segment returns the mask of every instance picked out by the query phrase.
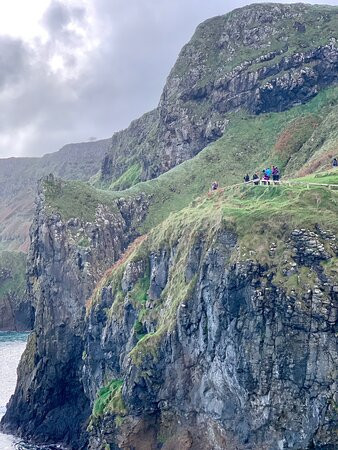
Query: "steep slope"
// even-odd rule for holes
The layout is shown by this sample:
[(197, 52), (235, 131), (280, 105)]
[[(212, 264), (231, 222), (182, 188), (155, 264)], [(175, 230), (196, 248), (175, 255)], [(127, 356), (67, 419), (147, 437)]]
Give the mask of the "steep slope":
[(336, 219), (338, 194), (321, 187), (242, 187), (204, 198), (190, 207), (172, 216), (151, 232), (121, 264), (115, 265), (98, 286), (87, 307), (86, 343), (83, 358), (86, 392), (93, 406), (92, 418), (89, 427), (91, 449), (103, 448), (172, 449), (228, 449), (335, 448), (337, 418), (333, 400), (335, 391), (334, 362), (337, 358), (334, 327), (336, 322), (337, 288), (334, 284), (334, 276), (337, 271)]
[(20, 253), (0, 252), (0, 331), (25, 331), (33, 329), (34, 319), (34, 309), (28, 299), (26, 293), (25, 273), (26, 267), (26, 254)]
[[(136, 229), (147, 212), (145, 198), (115, 200), (104, 192), (93, 223), (84, 220), (93, 212), (89, 209), (81, 219), (64, 219), (44, 202), (53, 190), (61, 193), (62, 183), (48, 178), (40, 195), (40, 205), (32, 232), (30, 292), (37, 308), (36, 325), (19, 369), (19, 383), (3, 422), (4, 428), (41, 441), (63, 441), (77, 449), (86, 443), (85, 427), (91, 406), (90, 448), (125, 448), (152, 449), (160, 443), (167, 449), (181, 441), (189, 442), (185, 448), (260, 448), (266, 444), (271, 448), (334, 448), (334, 413), (332, 409), (335, 311), (336, 291), (333, 278), (336, 270), (337, 192), (322, 187), (248, 187), (204, 197), (168, 219), (136, 242), (121, 260), (113, 264), (136, 235)], [(330, 175), (329, 181), (338, 184), (337, 175)], [(95, 293), (90, 292), (103, 274)], [(84, 325), (85, 302), (87, 306), (87, 319)]]
[(325, 89), (309, 102), (279, 113), (268, 113), (257, 116), (252, 116), (240, 111), (231, 115), (227, 129), (221, 138), (208, 146), (195, 157), (183, 163), (155, 179), (140, 183), (129, 189), (122, 191), (99, 190), (79, 182), (64, 182), (59, 190), (48, 190), (45, 195), (50, 211), (59, 213), (65, 221), (75, 216), (91, 222), (100, 203), (120, 198), (133, 199), (145, 194), (149, 201), (148, 209), (144, 221), (138, 228), (140, 235), (147, 232), (167, 217), (170, 212), (179, 210), (186, 206), (197, 197), (204, 194), (210, 187), (211, 182), (215, 179), (223, 186), (242, 182), (245, 173), (261, 172), (262, 168), (274, 164), (279, 165), (283, 178), (301, 172), (303, 175), (312, 171), (330, 167), (332, 158), (336, 153), (338, 138), (338, 87)]
[[(295, 5), (254, 5), (202, 25), (200, 39), (182, 51), (192, 57), (180, 76), (171, 73), (168, 83), (176, 77), (179, 90), (161, 100), (169, 107), (149, 113), (132, 125), (132, 131), (115, 134), (112, 154), (104, 159), (103, 179), (91, 180), (98, 185), (116, 189), (138, 184), (124, 191), (101, 190), (80, 181), (62, 181), (49, 176), (40, 186), (29, 257), (29, 295), (36, 309), (36, 325), (19, 368), (18, 384), (1, 427), (40, 442), (62, 442), (75, 449), (86, 448), (89, 438), (91, 448), (194, 448), (296, 448), (334, 449), (333, 372), (333, 317), (337, 291), (333, 278), (336, 262), (337, 192), (318, 187), (257, 187), (205, 196), (214, 177), (224, 185), (241, 182), (244, 172), (260, 170), (267, 164), (277, 163), (287, 175), (306, 173), (327, 165), (337, 148), (337, 127), (336, 48), (326, 40), (335, 33), (336, 8)], [(289, 40), (291, 64), (284, 75), (278, 71), (277, 80), (290, 80), (272, 83), (270, 106), (255, 110), (251, 105), (262, 105), (262, 87), (254, 85), (259, 103), (248, 103), (254, 92), (232, 81), (222, 94), (222, 101), (232, 107), (224, 112), (215, 109), (214, 94), (195, 98), (179, 97), (185, 72), (196, 65), (202, 85), (208, 85), (208, 75), (231, 71), (242, 54), (236, 43), (247, 35), (250, 61), (263, 55), (263, 60), (247, 67), (268, 67), (271, 61), (287, 63), (281, 54), (266, 59), (266, 35), (275, 33)], [(224, 64), (224, 53), (218, 65), (209, 67), (200, 56), (211, 49), (208, 32), (218, 46), (224, 23), (233, 19), (241, 31), (239, 38), (231, 34), (232, 43), (225, 40), (226, 53), (232, 44), (236, 50), (230, 57), (231, 69)], [(215, 113), (226, 119), (226, 127), (208, 141), (201, 130)], [(295, 65), (297, 45), (324, 46)], [(317, 175), (320, 181), (337, 182), (335, 173)], [(188, 158), (192, 158), (147, 182), (136, 182), (157, 175)], [(309, 57), (313, 73), (304, 69)], [(187, 129), (187, 141), (178, 133)], [(239, 24), (245, 17), (248, 31)], [(238, 67), (232, 80), (240, 80)], [(239, 92), (234, 106), (229, 100)], [(324, 70), (327, 76), (319, 77), (317, 71)], [(169, 120), (162, 126), (163, 112)]]
[(338, 51), (336, 46), (338, 25), (338, 11), (336, 7), (302, 5), (255, 4), (209, 20), (200, 25), (192, 39), (183, 49), (169, 76), (157, 110), (134, 122), (131, 127), (115, 136), (110, 154), (104, 160), (101, 173), (101, 184), (108, 186), (112, 182), (112, 189), (124, 188), (139, 181), (153, 178), (195, 155), (211, 142), (221, 138), (228, 125), (229, 115), (240, 108), (253, 114), (284, 110), (294, 105), (308, 101), (323, 88), (336, 82), (338, 70)]
[(37, 180), (46, 175), (53, 173), (66, 179), (76, 179), (87, 180), (97, 172), (104, 156), (110, 145), (110, 139), (99, 141), (67, 145), (57, 152), (38, 158), (18, 158), (0, 159), (0, 249), (28, 251), (28, 232), (34, 213), (34, 199)]
[[(41, 187), (38, 212), (32, 232), (32, 245), (30, 257), (30, 296), (37, 308), (36, 329), (20, 366), (19, 384), (4, 421), (7, 429), (31, 436), (40, 441), (67, 440), (77, 448), (78, 440), (86, 440), (83, 425), (89, 413), (89, 398), (92, 405), (97, 391), (106, 381), (105, 366), (116, 365), (115, 354), (116, 342), (107, 341), (108, 357), (95, 341), (95, 350), (91, 350), (89, 361), (93, 366), (83, 370), (83, 361), (89, 354), (82, 339), (89, 339), (86, 345), (91, 346), (91, 339), (83, 328), (84, 306), (101, 276), (119, 257), (128, 244), (138, 235), (151, 232), (154, 238), (174, 234), (174, 229), (181, 229), (181, 215), (171, 228), (158, 228), (152, 232), (152, 228), (167, 218), (170, 212), (182, 209), (199, 195), (204, 195), (213, 176), (217, 175), (226, 183), (241, 181), (243, 168), (255, 170), (272, 161), (287, 166), (291, 155), (303, 154), (303, 146), (313, 145), (310, 154), (323, 153), (318, 141), (327, 149), (334, 140), (336, 129), (328, 133), (325, 124), (336, 107), (336, 88), (322, 93), (308, 103), (282, 113), (269, 113), (259, 117), (235, 116), (222, 138), (195, 157), (158, 178), (122, 192), (113, 192), (98, 190), (84, 183), (47, 179)], [(298, 202), (298, 190), (286, 190), (286, 200), (274, 189), (271, 205), (264, 196), (261, 202), (239, 197), (232, 202), (230, 198), (214, 197), (211, 210), (203, 211), (195, 199), (192, 207), (182, 212), (189, 224), (197, 223), (209, 214), (211, 219), (215, 209), (221, 211), (225, 208), (230, 219), (236, 224), (251, 226), (251, 219), (262, 223), (262, 229), (242, 238), (254, 246), (246, 253), (255, 252), (262, 265), (269, 253), (261, 243), (275, 242), (280, 233), (287, 240), (278, 217), (283, 216), (289, 232), (291, 226), (309, 229), (309, 233), (316, 233), (315, 224), (335, 232), (333, 227), (336, 209), (335, 194), (321, 190), (299, 191), (301, 198)], [(279, 143), (288, 129), (292, 129), (297, 118), (304, 124), (314, 117), (318, 118), (318, 125), (312, 131), (319, 139), (313, 139), (311, 134), (304, 135), (301, 143), (296, 132), (294, 139), (289, 138), (285, 155), (280, 153)], [(121, 330), (119, 322), (113, 326), (119, 342), (134, 342), (133, 328), (136, 320), (140, 322), (138, 309), (134, 310), (126, 302), (126, 328)], [(105, 340), (101, 324), (105, 317), (100, 308), (96, 316), (91, 318), (90, 333)], [(145, 278), (135, 290), (142, 307), (153, 309), (153, 305), (144, 305), (148, 282)], [(92, 436), (93, 441), (106, 439), (105, 426), (100, 423)], [(45, 398), (46, 385), (55, 386), (55, 393)], [(160, 270), (156, 282), (165, 287), (166, 279)], [(131, 270), (130, 277), (144, 270), (144, 263)], [(67, 397), (59, 395), (59, 387), (72, 390)], [(108, 295), (101, 305), (112, 300), (108, 291), (103, 287), (102, 296)], [(144, 333), (144, 325), (135, 323), (141, 338)], [(286, 252), (285, 259), (291, 265), (296, 263)], [(299, 266), (301, 277), (310, 275)], [(324, 184), (326, 179), (318, 175), (317, 181)], [(48, 345), (52, 340), (58, 342), (57, 347)], [(334, 173), (328, 182), (337, 182)], [(249, 148), (247, 141), (249, 129), (251, 138)], [(32, 379), (31, 374), (33, 367), (37, 369)], [(116, 266), (116, 271), (123, 265), (123, 261)], [(215, 229), (211, 222), (206, 228)], [(45, 362), (32, 365), (34, 360)], [(294, 276), (290, 284), (298, 282)], [(125, 348), (132, 350), (130, 343)], [(293, 195), (295, 203), (290, 203)], [(112, 419), (107, 420), (110, 427)]]

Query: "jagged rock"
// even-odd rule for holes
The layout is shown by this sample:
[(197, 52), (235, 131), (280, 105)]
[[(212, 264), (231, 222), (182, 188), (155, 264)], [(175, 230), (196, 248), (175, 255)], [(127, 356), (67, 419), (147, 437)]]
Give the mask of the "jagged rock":
[[(334, 16), (334, 11), (315, 9), (307, 5), (262, 4), (249, 6), (206, 21), (199, 26), (191, 40), (183, 49), (167, 80), (157, 109), (133, 122), (129, 128), (114, 135), (111, 150), (102, 165), (102, 182), (116, 180), (132, 165), (140, 167), (140, 178), (144, 180), (154, 178), (197, 154), (211, 142), (220, 138), (226, 129), (230, 114), (240, 109), (255, 114), (284, 110), (309, 100), (321, 90), (337, 81), (338, 65), (338, 50), (333, 34), (328, 32), (323, 41), (323, 34), (315, 24), (324, 24)], [(310, 30), (317, 36), (306, 38)]]
[[(198, 239), (189, 251), (187, 262), (189, 277), (197, 275), (197, 281), (191, 295), (178, 308), (174, 326), (157, 344), (156, 353), (143, 351), (137, 363), (131, 361), (128, 353), (131, 325), (126, 326), (130, 312), (124, 308), (122, 317), (117, 314), (112, 323), (104, 324), (93, 332), (93, 324), (104, 309), (113, 305), (105, 302), (90, 313), (88, 325), (88, 354), (100, 354), (100, 360), (92, 357), (84, 360), (86, 374), (101, 374), (99, 378), (89, 377), (94, 385), (105, 378), (124, 378), (123, 398), (129, 413), (119, 426), (107, 415), (95, 422), (91, 431), (89, 448), (94, 449), (106, 444), (116, 448), (129, 448), (145, 439), (149, 449), (156, 449), (161, 435), (163, 449), (169, 449), (178, 444), (188, 449), (228, 449), (334, 448), (335, 437), (334, 432), (335, 415), (332, 405), (335, 389), (333, 373), (336, 354), (334, 328), (336, 317), (333, 293), (326, 297), (321, 284), (302, 297), (293, 290), (290, 296), (276, 286), (274, 275), (269, 274), (269, 267), (252, 262), (230, 262), (238, 240), (235, 234), (223, 231), (209, 248)], [(151, 287), (149, 292), (158, 290), (157, 301), (164, 288), (168, 289), (173, 268), (178, 262), (171, 251), (164, 249), (156, 254), (150, 253), (146, 256), (152, 268), (150, 275)], [(293, 266), (298, 270), (308, 257), (304, 254), (304, 258), (297, 256)], [(303, 238), (313, 232), (307, 230), (295, 231), (291, 235)], [(124, 277), (130, 270), (127, 265)]]
[[(31, 231), (31, 245), (28, 263), (28, 294), (36, 312), (34, 331), (19, 366), (19, 381), (16, 391), (9, 404), (6, 415), (3, 420), (3, 428), (7, 431), (15, 430), (16, 434), (30, 436), (43, 443), (61, 441), (79, 449), (86, 443), (86, 433), (84, 424), (90, 413), (88, 399), (84, 394), (83, 387), (80, 381), (83, 347), (83, 322), (85, 314), (85, 306), (92, 293), (94, 286), (103, 275), (105, 270), (115, 262), (129, 243), (137, 235), (132, 223), (133, 214), (136, 222), (142, 220), (147, 209), (146, 199), (140, 197), (134, 200), (127, 200), (116, 202), (116, 209), (112, 211), (99, 205), (97, 209), (95, 223), (84, 222), (78, 219), (64, 221), (60, 215), (49, 211), (45, 204), (45, 185), (52, 183), (57, 190), (61, 182), (50, 175), (40, 183), (37, 199), (37, 211)], [(79, 236), (91, 243), (86, 249), (81, 248)], [(119, 206), (123, 206), (123, 212), (119, 211)]]

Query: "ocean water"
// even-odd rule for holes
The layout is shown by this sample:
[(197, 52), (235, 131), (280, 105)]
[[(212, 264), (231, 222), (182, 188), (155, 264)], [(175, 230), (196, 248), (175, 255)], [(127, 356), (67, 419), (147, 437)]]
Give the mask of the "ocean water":
[[(17, 377), (17, 368), (22, 354), (25, 348), (28, 336), (28, 333), (6, 332), (0, 332), (0, 419), (5, 413), (7, 404), (15, 389)], [(52, 446), (47, 445), (37, 446), (23, 442), (20, 438), (0, 433), (0, 450), (61, 450), (61, 446), (56, 445)]]
[[(27, 333), (5, 332), (0, 332), (0, 419), (5, 413), (6, 405), (15, 389), (17, 375), (16, 372), (21, 356), (25, 348), (28, 335)], [(0, 433), (0, 450), (18, 450), (20, 447), (20, 439)]]

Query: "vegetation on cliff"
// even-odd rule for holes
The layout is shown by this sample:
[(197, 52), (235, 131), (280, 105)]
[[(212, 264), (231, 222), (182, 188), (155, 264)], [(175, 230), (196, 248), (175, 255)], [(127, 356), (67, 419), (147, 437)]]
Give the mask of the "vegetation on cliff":
[[(163, 351), (177, 332), (177, 323), (197, 295), (196, 290), (202, 282), (196, 275), (198, 260), (207, 259), (207, 253), (220, 251), (220, 235), (234, 236), (236, 241), (231, 253), (220, 253), (217, 257), (227, 260), (227, 270), (238, 272), (238, 278), (246, 277), (245, 272), (249, 270), (259, 273), (259, 289), (263, 306), (268, 292), (275, 293), (282, 297), (284, 303), (281, 307), (291, 314), (291, 308), (297, 308), (307, 316), (321, 317), (322, 311), (330, 310), (334, 274), (338, 270), (336, 254), (337, 248), (334, 237), (338, 230), (336, 216), (338, 197), (338, 190), (306, 183), (338, 184), (338, 175), (336, 171), (328, 171), (298, 179), (298, 184), (275, 186), (236, 186), (201, 196), (181, 211), (173, 213), (138, 242), (130, 252), (109, 271), (98, 286), (88, 306), (87, 315), (103, 314), (99, 303), (105, 299), (104, 312), (107, 318), (105, 329), (108, 334), (112, 324), (122, 326), (127, 304), (131, 304), (136, 313), (133, 329), (134, 341), (132, 350), (129, 343), (127, 370), (120, 372), (128, 386), (132, 372), (134, 378), (131, 384), (151, 386), (163, 358)], [(130, 392), (126, 386), (120, 393), (124, 406), (123, 414), (115, 408), (101, 408), (102, 417), (119, 417), (114, 426), (123, 427), (127, 416), (133, 414), (130, 410)], [(95, 412), (102, 399), (101, 390), (93, 408), (93, 420), (103, 418)], [(320, 299), (318, 306), (309, 302), (309, 297), (314, 292)], [(206, 337), (210, 332), (207, 322), (202, 331)], [(107, 292), (111, 292), (111, 306), (106, 304)], [(100, 429), (100, 421), (96, 421), (96, 431)], [(214, 265), (220, 264), (220, 259), (216, 259)], [(171, 261), (167, 267), (164, 260)], [(229, 315), (236, 313), (228, 311)]]
[(262, 168), (275, 163), (281, 168), (282, 176), (286, 177), (299, 171), (303, 174), (329, 166), (337, 140), (337, 126), (338, 88), (334, 87), (322, 92), (309, 102), (284, 112), (265, 114), (255, 117), (240, 112), (233, 115), (223, 136), (216, 142), (211, 144), (196, 156), (155, 179), (140, 183), (128, 190), (118, 191), (101, 190), (80, 182), (62, 182), (56, 187), (46, 183), (46, 203), (51, 211), (59, 212), (65, 221), (76, 216), (88, 221), (94, 221), (95, 211), (100, 203), (112, 207), (115, 199), (133, 197), (144, 193), (152, 199), (146, 221), (140, 228), (141, 233), (146, 232), (166, 218), (169, 213), (185, 207), (195, 198), (206, 192), (210, 187), (211, 182), (215, 179), (223, 186), (241, 182), (245, 173), (253, 174), (256, 170), (260, 175)]
[[(101, 174), (87, 183), (46, 178), (39, 191), (37, 215), (33, 223), (29, 278), (30, 295), (37, 307), (36, 331), (22, 360), (18, 386), (3, 422), (8, 428), (47, 442), (55, 438), (75, 446), (87, 446), (86, 427), (91, 408), (90, 449), (110, 444), (138, 448), (140, 435), (155, 448), (185, 427), (193, 438), (216, 448), (226, 448), (234, 435), (242, 445), (277, 448), (311, 448), (333, 442), (332, 419), (335, 298), (337, 190), (309, 183), (338, 184), (337, 174), (328, 168), (337, 144), (337, 49), (335, 45), (337, 8), (271, 4), (252, 5), (201, 25), (190, 43), (183, 50), (167, 82), (158, 109), (133, 122), (128, 129), (113, 136), (111, 152), (103, 159)], [(256, 172), (276, 163), (291, 185), (250, 186), (242, 184), (243, 174)], [(216, 178), (222, 188), (209, 193), (210, 183)], [(168, 416), (169, 427), (163, 439), (162, 430)]]

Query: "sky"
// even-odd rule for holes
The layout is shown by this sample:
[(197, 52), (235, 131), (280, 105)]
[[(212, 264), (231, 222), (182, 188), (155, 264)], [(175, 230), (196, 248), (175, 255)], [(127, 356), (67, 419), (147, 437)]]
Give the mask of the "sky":
[[(254, 2), (246, 0), (36, 0), (32, 1), (12, 0), (0, 0), (0, 157), (38, 156), (56, 151), (66, 144), (110, 137), (114, 132), (127, 127), (132, 120), (157, 106), (166, 79), (183, 45), (189, 40), (198, 24), (204, 20)], [(338, 0), (318, 0), (314, 3), (338, 5)], [(280, 0), (280, 4), (293, 2)]]

